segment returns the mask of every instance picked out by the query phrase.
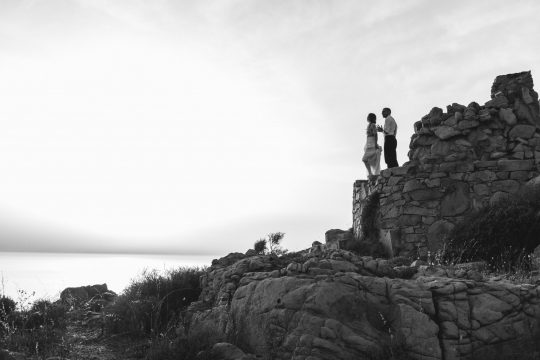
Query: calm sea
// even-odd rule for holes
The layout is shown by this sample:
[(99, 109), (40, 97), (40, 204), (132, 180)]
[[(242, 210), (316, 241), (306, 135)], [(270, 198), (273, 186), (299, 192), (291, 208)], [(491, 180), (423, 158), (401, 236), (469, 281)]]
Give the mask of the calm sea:
[(0, 252), (0, 273), (1, 277), (0, 291), (16, 300), (21, 297), (19, 290), (23, 290), (27, 294), (35, 293), (30, 300), (36, 300), (42, 298), (53, 300), (58, 299), (61, 291), (67, 287), (98, 284), (106, 283), (111, 290), (119, 293), (134, 279), (140, 276), (144, 270), (156, 270), (163, 273), (169, 270), (184, 266), (210, 266), (212, 259), (218, 256), (148, 255), (88, 254), (31, 253), (12, 253)]

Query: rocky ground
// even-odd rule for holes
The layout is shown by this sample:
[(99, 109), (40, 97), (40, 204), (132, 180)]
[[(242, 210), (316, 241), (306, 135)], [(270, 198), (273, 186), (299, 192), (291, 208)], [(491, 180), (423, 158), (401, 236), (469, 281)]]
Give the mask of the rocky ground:
[[(135, 341), (131, 338), (119, 336), (103, 336), (102, 330), (100, 325), (95, 323), (90, 323), (81, 317), (80, 311), (77, 310), (68, 314), (69, 319), (64, 333), (65, 347), (69, 353), (68, 357), (54, 356), (44, 358), (48, 360), (132, 360), (141, 359), (144, 355), (142, 351), (145, 346), (145, 341)], [(0, 351), (0, 360), (37, 360), (43, 359), (37, 357), (20, 353), (5, 351)]]
[[(235, 344), (244, 352), (266, 359), (322, 360), (363, 359), (416, 359), (420, 360), (481, 359), (540, 359), (540, 289), (534, 277), (529, 278), (534, 284), (514, 283), (500, 276), (496, 277), (487, 274), (482, 263), (461, 264), (456, 266), (432, 266), (419, 263), (411, 264), (404, 259), (385, 260), (359, 256), (345, 250), (324, 250), (293, 254), (286, 259), (269, 256), (249, 256), (237, 253), (215, 261), (203, 279), (203, 292), (199, 302), (192, 304), (189, 331), (206, 328), (220, 332), (223, 339)], [(234, 359), (247, 359), (244, 354)]]
[[(438, 266), (419, 261), (412, 262), (406, 258), (376, 259), (347, 251), (316, 246), (312, 249), (283, 256), (233, 253), (214, 262), (201, 279), (202, 292), (198, 300), (189, 306), (182, 326), (175, 332), (190, 342), (197, 333), (216, 340), (211, 350), (199, 354), (200, 360), (273, 360), (414, 359), (419, 360), (486, 359), (540, 359), (540, 275), (531, 272), (527, 278), (510, 280), (505, 276), (489, 274), (482, 262), (445, 266)], [(131, 360), (144, 358), (148, 345), (146, 340), (134, 340), (126, 336), (103, 336), (99, 313), (77, 310), (69, 312), (65, 336), (70, 360)], [(35, 359), (18, 354), (0, 353), (0, 360)], [(48, 360), (59, 360), (64, 358), (51, 356)]]

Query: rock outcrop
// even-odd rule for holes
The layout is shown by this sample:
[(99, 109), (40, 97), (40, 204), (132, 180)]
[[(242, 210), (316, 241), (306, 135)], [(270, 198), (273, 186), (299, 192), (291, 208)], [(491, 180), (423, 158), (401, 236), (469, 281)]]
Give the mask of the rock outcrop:
[(533, 81), (530, 72), (497, 76), (492, 87), (490, 100), (483, 105), (473, 102), (466, 106), (454, 103), (444, 110), (435, 107), (415, 125), (410, 144), (409, 161), (401, 167), (383, 170), (377, 179), (355, 181), (353, 199), (353, 227), (355, 239), (360, 239), (362, 210), (370, 194), (378, 191), (380, 200), (380, 241), (395, 255), (426, 256), (428, 252), (439, 249), (449, 231), (459, 222), (473, 211), (517, 192), (530, 180), (538, 176), (540, 172), (540, 121), (538, 95), (533, 88)]
[(483, 265), (475, 263), (453, 267), (418, 266), (412, 268), (404, 257), (387, 260), (359, 256), (344, 250), (327, 249), (317, 254), (302, 252), (281, 257), (269, 256), (234, 256), (217, 261), (201, 279), (203, 290), (200, 300), (190, 306), (188, 331), (199, 331), (206, 327), (221, 332), (222, 336), (245, 352), (266, 359), (322, 360), (406, 358), (417, 359), (540, 359), (540, 285), (517, 285), (508, 282), (484, 279), (481, 272)]
[(63, 290), (60, 295), (60, 301), (65, 304), (72, 305), (78, 305), (90, 300), (100, 300), (111, 301), (116, 295), (115, 293), (109, 290), (106, 284), (97, 284), (95, 285), (91, 285), (76, 287), (69, 287)]

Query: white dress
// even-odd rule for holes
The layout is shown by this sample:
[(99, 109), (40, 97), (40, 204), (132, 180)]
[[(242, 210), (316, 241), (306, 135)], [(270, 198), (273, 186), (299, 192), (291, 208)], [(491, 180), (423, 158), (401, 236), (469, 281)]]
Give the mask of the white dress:
[(380, 166), (381, 148), (377, 144), (377, 140), (376, 136), (368, 136), (374, 132), (376, 132), (375, 124), (370, 124), (367, 130), (368, 134), (366, 142), (364, 149), (364, 155), (362, 159), (365, 164), (370, 167), (372, 175), (380, 175)]

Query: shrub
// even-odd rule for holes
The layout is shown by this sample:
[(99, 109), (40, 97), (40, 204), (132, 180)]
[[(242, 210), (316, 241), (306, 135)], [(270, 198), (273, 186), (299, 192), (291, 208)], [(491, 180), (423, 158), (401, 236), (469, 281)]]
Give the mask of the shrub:
[(49, 326), (52, 328), (64, 329), (66, 325), (66, 318), (67, 310), (65, 306), (59, 302), (52, 303), (48, 300), (43, 299), (35, 301), (28, 313), (28, 319), (25, 325), (25, 328), (33, 328), (33, 329), (45, 326)]
[(175, 360), (180, 359), (184, 360), (197, 359), (202, 360), (211, 359), (208, 353), (203, 351), (209, 350), (214, 344), (225, 340), (222, 334), (215, 328), (204, 326), (189, 332), (187, 336), (170, 339), (163, 337), (157, 338), (153, 340), (147, 352), (145, 359), (150, 360)]
[(267, 247), (266, 240), (264, 239), (258, 239), (254, 244), (254, 249), (256, 253), (261, 255), (265, 253), (267, 251)]
[(35, 302), (28, 308), (17, 311), (15, 310), (14, 302), (5, 300), (3, 304), (9, 304), (11, 311), (5, 315), (1, 322), (2, 328), (0, 342), (0, 348), (5, 348), (10, 350), (38, 356), (40, 358), (45, 358), (51, 356), (66, 356), (69, 352), (69, 346), (65, 341), (63, 337), (63, 332), (66, 322), (66, 309), (59, 303), (52, 303), (47, 300), (39, 300)]
[(271, 254), (279, 256), (286, 254), (289, 250), (281, 248), (280, 244), (284, 237), (285, 233), (278, 232), (268, 234), (266, 238), (262, 238), (255, 242), (254, 246), (254, 250), (259, 254)]
[(16, 306), (16, 302), (12, 299), (8, 297), (4, 296), (0, 297), (0, 319), (5, 320), (6, 316), (8, 315), (15, 310)]
[(133, 280), (120, 296), (109, 306), (105, 308), (106, 327), (110, 332), (117, 333), (129, 332), (144, 335), (152, 335), (156, 336), (161, 333), (167, 332), (174, 328), (181, 314), (191, 302), (197, 300), (202, 290), (199, 284), (199, 279), (205, 269), (193, 268), (180, 268), (161, 275), (155, 271), (145, 271), (139, 279)]
[(354, 241), (348, 246), (349, 250), (362, 255), (367, 255), (375, 257), (386, 257), (387, 253), (379, 239), (380, 228), (379, 223), (380, 193), (377, 191), (373, 191), (366, 199), (361, 212), (360, 220), (361, 232), (359, 241)]
[(448, 247), (444, 257), (446, 261), (453, 263), (484, 260), (492, 270), (514, 271), (520, 268), (529, 266), (528, 262), (529, 256), (540, 243), (540, 186), (528, 186), (521, 192), (505, 200), (491, 204), (475, 212), (455, 227), (449, 235)]

